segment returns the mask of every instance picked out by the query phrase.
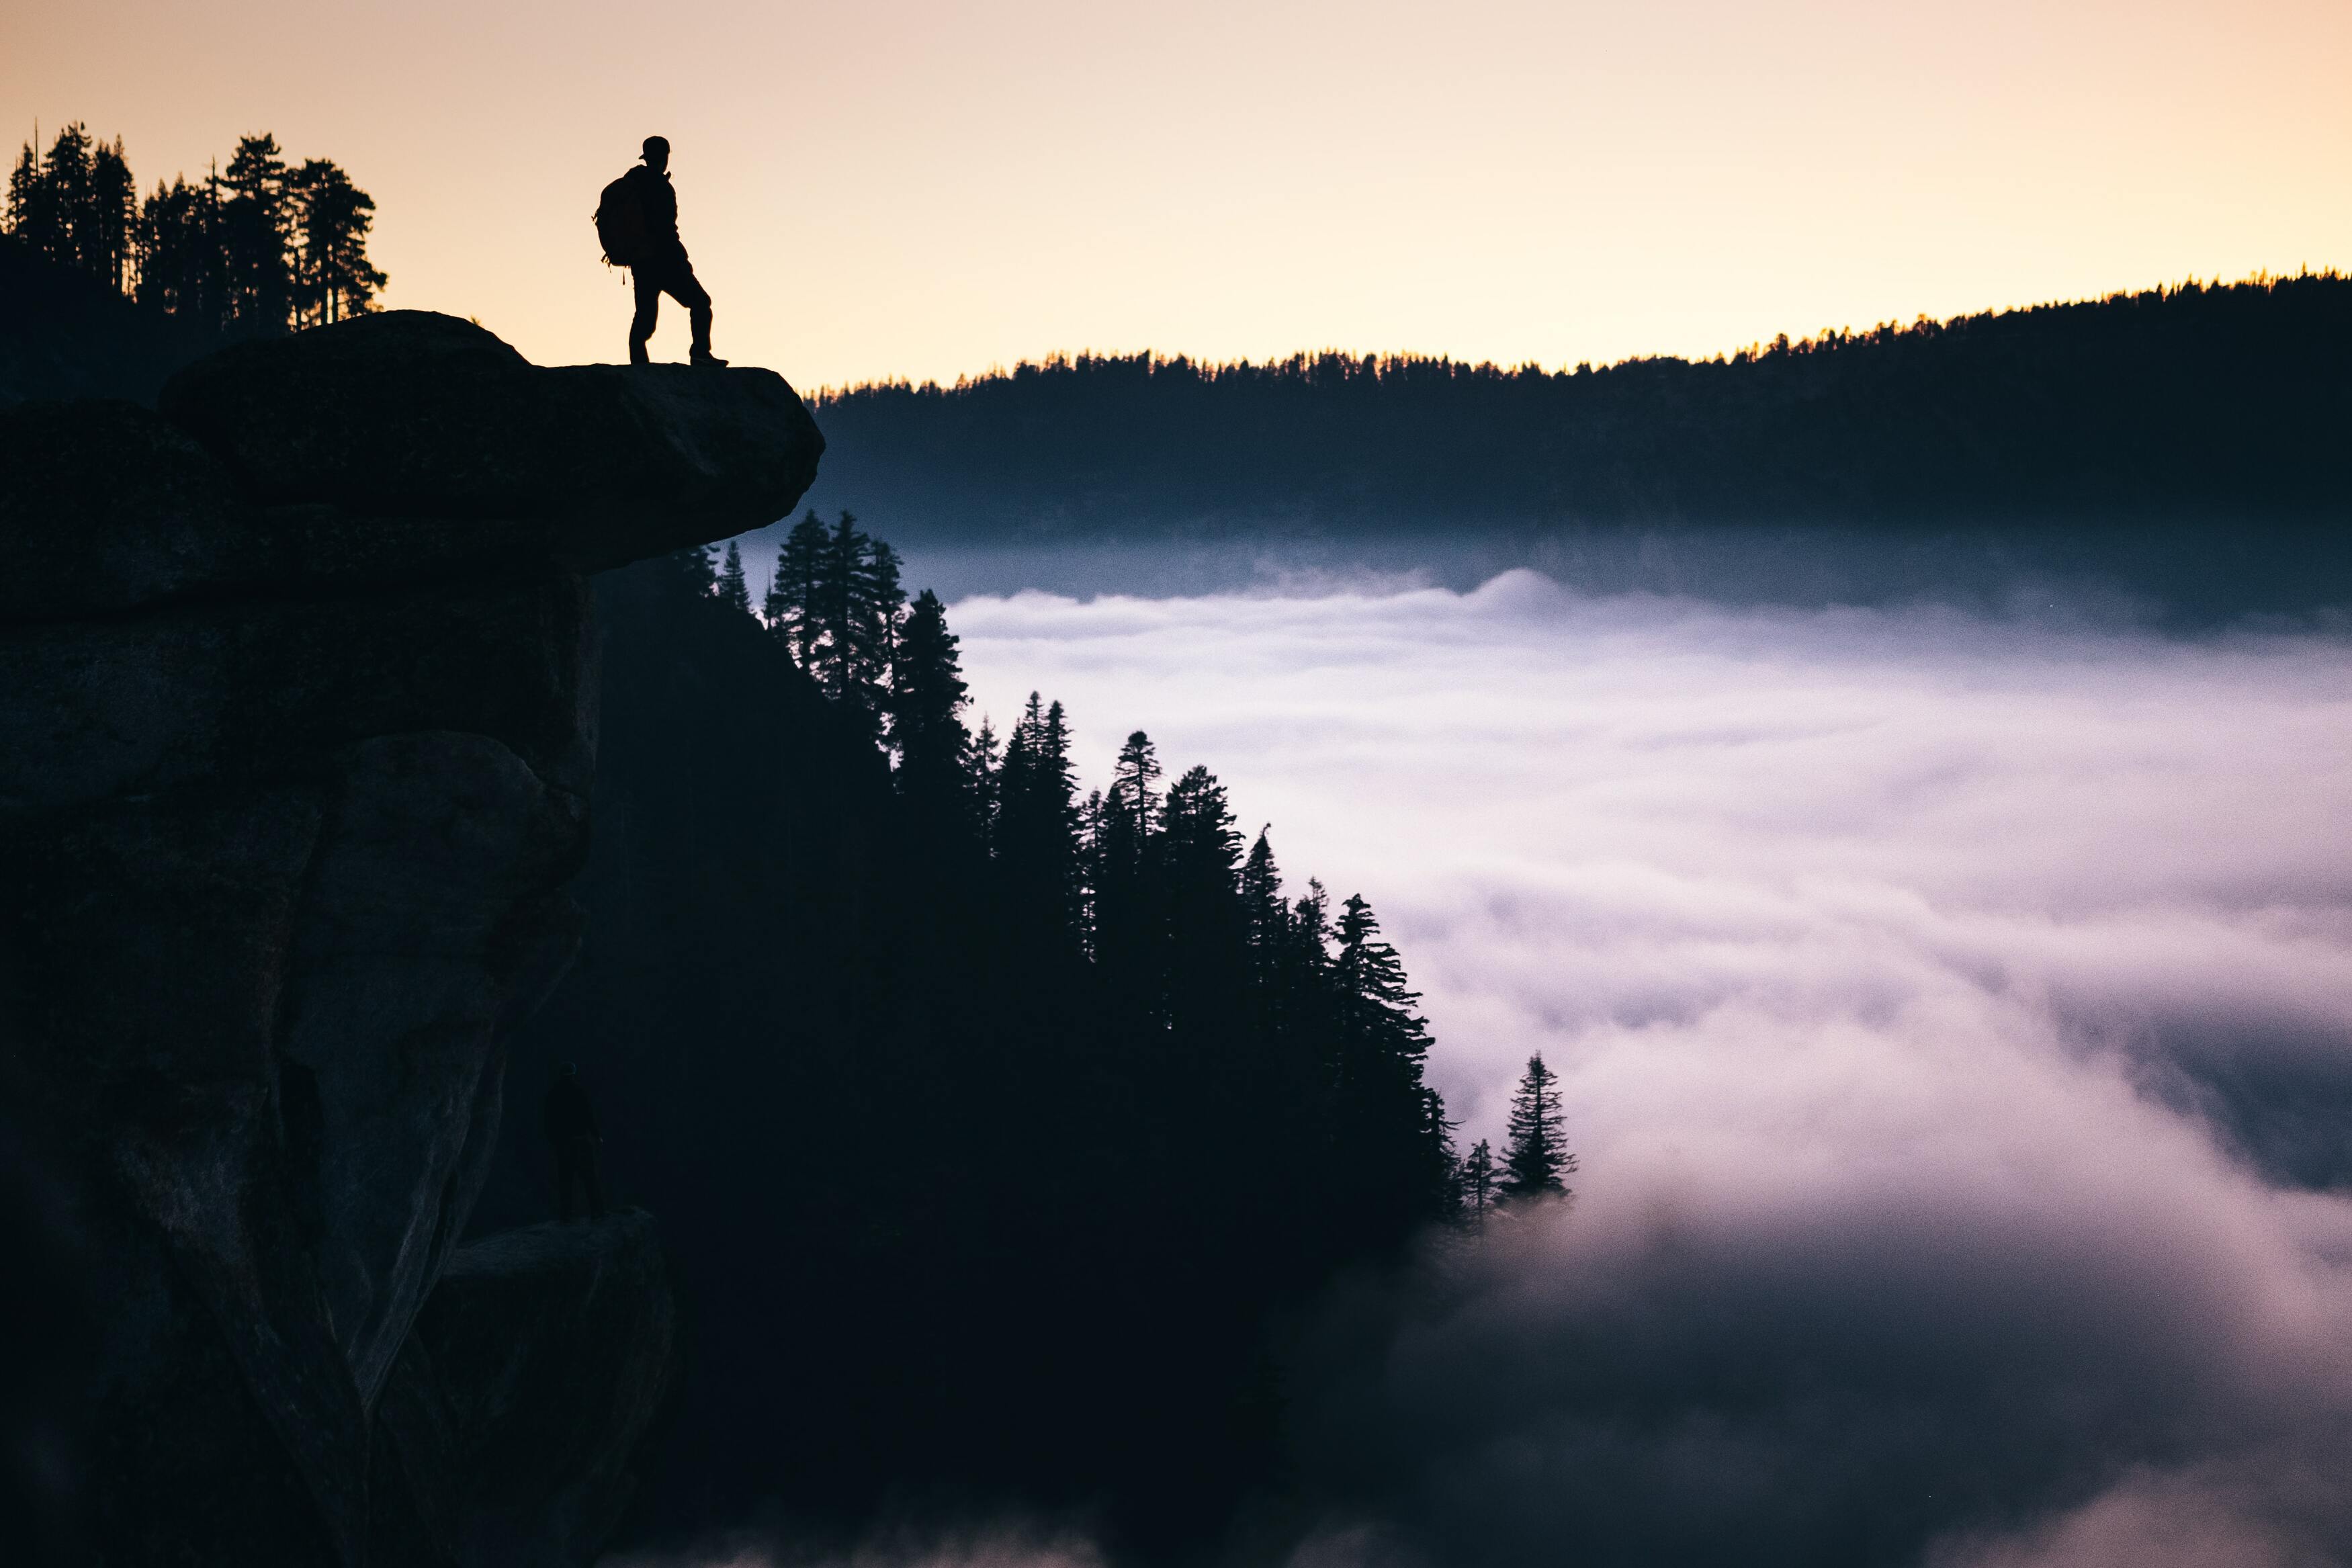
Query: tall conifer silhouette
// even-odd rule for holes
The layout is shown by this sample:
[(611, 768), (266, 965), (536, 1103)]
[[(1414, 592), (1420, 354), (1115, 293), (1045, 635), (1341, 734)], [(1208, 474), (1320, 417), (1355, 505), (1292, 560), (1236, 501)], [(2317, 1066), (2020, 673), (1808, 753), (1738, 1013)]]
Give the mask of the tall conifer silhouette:
[(288, 174), (287, 187), (292, 209), (289, 225), (294, 247), (295, 301), (298, 319), (305, 324), (325, 324), (367, 310), (388, 279), (367, 258), (366, 242), (376, 206), (371, 195), (354, 186), (347, 174), (331, 160), (309, 159)]
[(1078, 815), (1066, 721), (1058, 700), (1048, 707), (1034, 690), (1006, 744), (999, 773), (995, 843), (998, 865), (1015, 909), (1033, 922), (1038, 938), (1055, 944), (1076, 934)]
[(722, 567), (718, 576), (718, 592), (721, 601), (730, 608), (748, 615), (750, 611), (750, 598), (745, 573), (738, 542), (730, 539), (725, 549)]
[(1538, 1053), (1531, 1056), (1513, 1098), (1507, 1123), (1507, 1138), (1500, 1190), (1505, 1197), (1517, 1200), (1567, 1194), (1564, 1177), (1576, 1172), (1578, 1161), (1566, 1146), (1561, 1097), (1555, 1076)]
[(266, 334), (283, 333), (292, 325), (295, 291), (291, 258), (292, 216), (287, 187), (289, 170), (274, 136), (266, 133), (240, 138), (220, 183), (226, 194), (220, 215), (229, 293), (229, 313), (240, 331)]
[(812, 666), (821, 635), (819, 609), (823, 588), (827, 537), (824, 527), (812, 509), (790, 531), (781, 546), (775, 574), (762, 606), (771, 630), (782, 641), (796, 663), (808, 669)]
[(917, 596), (896, 647), (890, 700), (890, 740), (898, 758), (898, 778), (903, 794), (935, 809), (971, 801), (970, 737), (961, 719), (968, 690), (961, 671), (958, 638), (948, 627), (941, 601), (927, 588)]
[(1498, 1168), (1488, 1142), (1482, 1139), (1475, 1143), (1462, 1163), (1460, 1181), (1463, 1203), (1473, 1218), (1481, 1218), (1497, 1195)]

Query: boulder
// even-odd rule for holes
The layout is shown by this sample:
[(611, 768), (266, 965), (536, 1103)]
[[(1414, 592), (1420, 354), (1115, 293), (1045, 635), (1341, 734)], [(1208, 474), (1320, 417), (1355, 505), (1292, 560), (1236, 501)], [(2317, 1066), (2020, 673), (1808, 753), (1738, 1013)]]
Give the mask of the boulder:
[(439, 546), (454, 553), (545, 551), (585, 571), (760, 527), (781, 517), (813, 480), (824, 441), (793, 389), (770, 370), (667, 365), (537, 368), (480, 326), (421, 311), (362, 317), (333, 330), (238, 345), (180, 371), (162, 389), (160, 411), (222, 458), (260, 503), (325, 503), (355, 514), (494, 523), (495, 530), (453, 528)]
[(0, 1072), (74, 1168), (101, 1335), (82, 1472), (99, 1561), (349, 1564), (375, 1561), (580, 1563), (611, 1526), (675, 1360), (675, 1311), (650, 1218), (640, 1215), (458, 1248), (500, 1116), (506, 1042), (572, 961), (583, 919), (569, 887), (586, 850), (595, 731), (594, 639), (582, 571), (725, 536), (789, 512), (823, 444), (792, 389), (769, 373), (533, 367), (485, 331), (447, 318), (396, 313), (226, 351), (173, 378), (159, 415), (125, 403), (25, 404), (0, 416)]
[(797, 395), (774, 372), (747, 368), (533, 366), (483, 328), (430, 312), (390, 312), (286, 338), (240, 343), (184, 368), (163, 385), (161, 414), (129, 402), (21, 403), (0, 410), (0, 623), (70, 620), (178, 600), (220, 601), (436, 584), (555, 567), (588, 573), (763, 526), (788, 513), (813, 479), (824, 442)]

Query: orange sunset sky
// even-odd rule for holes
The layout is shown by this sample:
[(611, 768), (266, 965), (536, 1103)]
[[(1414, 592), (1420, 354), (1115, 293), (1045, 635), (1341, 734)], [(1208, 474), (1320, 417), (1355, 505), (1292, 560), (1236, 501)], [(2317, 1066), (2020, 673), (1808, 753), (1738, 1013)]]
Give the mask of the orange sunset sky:
[[(603, 268), (588, 215), (648, 131), (670, 137), (686, 241), (717, 302), (719, 352), (779, 368), (803, 387), (889, 375), (945, 378), (1067, 348), (1260, 357), (1325, 345), (1564, 364), (1653, 352), (1707, 354), (1774, 334), (2086, 295), (2168, 280), (2352, 264), (2352, 5), (2344, 0), (2094, 0), (1610, 4), (948, 4), (427, 0), (37, 7), (11, 0), (0, 57), (0, 107), (12, 144), (73, 117), (124, 142), (142, 186), (226, 153), (238, 132), (271, 130), (291, 154), (335, 157), (380, 204), (374, 254), (394, 279), (383, 303), (474, 315), (541, 362), (620, 358), (629, 306), (620, 276)], [(683, 313), (669, 306), (656, 354), (684, 357)]]

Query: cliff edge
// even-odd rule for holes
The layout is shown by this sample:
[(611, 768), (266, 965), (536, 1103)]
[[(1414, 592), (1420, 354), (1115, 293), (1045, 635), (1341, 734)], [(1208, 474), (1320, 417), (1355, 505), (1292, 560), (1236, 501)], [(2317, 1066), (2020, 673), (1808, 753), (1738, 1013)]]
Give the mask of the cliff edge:
[[(582, 1562), (617, 1517), (635, 1449), (673, 1372), (673, 1310), (651, 1221), (630, 1215), (556, 1237), (456, 1249), (496, 1138), (507, 1039), (572, 962), (582, 916), (566, 889), (585, 849), (595, 733), (594, 644), (583, 573), (737, 533), (787, 514), (813, 479), (824, 443), (793, 388), (768, 371), (532, 366), (487, 331), (447, 317), (400, 311), (224, 351), (173, 375), (152, 411), (126, 402), (29, 403), (0, 414), (0, 1066), (76, 1169), (104, 1343), (83, 1468), (89, 1532), (100, 1561), (350, 1564), (377, 1561)], [(562, 1432), (572, 1461), (508, 1449)]]

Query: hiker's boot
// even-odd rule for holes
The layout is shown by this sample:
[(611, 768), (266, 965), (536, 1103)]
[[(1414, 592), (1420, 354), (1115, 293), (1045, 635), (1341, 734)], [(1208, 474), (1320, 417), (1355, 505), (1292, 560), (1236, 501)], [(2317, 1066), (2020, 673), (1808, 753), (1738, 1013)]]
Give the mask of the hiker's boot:
[(723, 368), (730, 363), (726, 360), (716, 356), (706, 347), (697, 347), (690, 353), (690, 363), (697, 366), (714, 368)]

